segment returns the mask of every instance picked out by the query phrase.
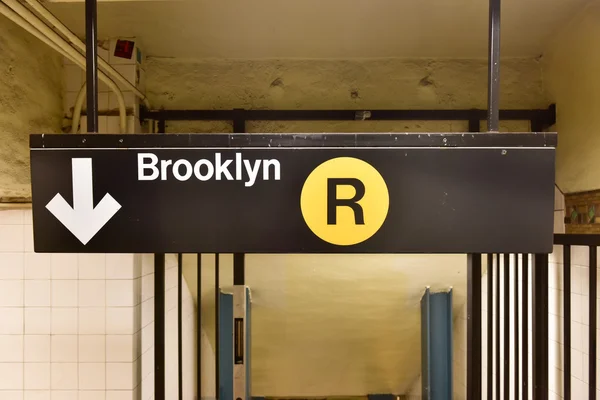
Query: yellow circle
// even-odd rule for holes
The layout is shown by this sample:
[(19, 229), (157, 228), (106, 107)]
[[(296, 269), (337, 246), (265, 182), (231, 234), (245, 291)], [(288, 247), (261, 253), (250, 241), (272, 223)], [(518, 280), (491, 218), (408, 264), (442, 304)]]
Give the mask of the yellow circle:
[(302, 189), (300, 205), (302, 214), (307, 225), (316, 236), (329, 243), (344, 246), (353, 245), (363, 242), (373, 236), (382, 226), (387, 216), (389, 207), (389, 195), (387, 186), (383, 178), (377, 170), (365, 161), (356, 158), (346, 157), (340, 157), (326, 161), (313, 170), (306, 180)]

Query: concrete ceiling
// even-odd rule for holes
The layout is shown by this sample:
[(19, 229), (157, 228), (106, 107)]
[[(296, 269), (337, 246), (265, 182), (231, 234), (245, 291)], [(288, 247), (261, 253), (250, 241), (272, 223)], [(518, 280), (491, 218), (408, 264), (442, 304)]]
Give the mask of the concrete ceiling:
[[(461, 58), (486, 58), (487, 52), (488, 0), (311, 0), (293, 1), (271, 0), (231, 0), (225, 1), (203, 0), (184, 1), (167, 0), (163, 1), (104, 1), (99, 4), (99, 37), (127, 36), (140, 38), (149, 56), (193, 58), (348, 58), (393, 57), (413, 58), (426, 57)], [(546, 39), (563, 23), (589, 0), (503, 0), (502, 17), (502, 43), (503, 57), (533, 57), (542, 53)], [(84, 7), (81, 0), (55, 0), (48, 6), (81, 36), (84, 31)]]

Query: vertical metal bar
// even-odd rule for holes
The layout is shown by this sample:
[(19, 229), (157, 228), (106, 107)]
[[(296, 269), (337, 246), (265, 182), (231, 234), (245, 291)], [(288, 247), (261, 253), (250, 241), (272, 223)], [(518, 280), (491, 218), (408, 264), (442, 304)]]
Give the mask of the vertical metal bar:
[(501, 356), (500, 352), (501, 348), (500, 315), (501, 293), (500, 289), (501, 273), (501, 269), (500, 254), (496, 254), (497, 262), (496, 287), (496, 353), (496, 400), (500, 400), (501, 390), (501, 366), (500, 362)]
[(493, 399), (493, 345), (494, 341), (493, 326), (493, 281), (494, 265), (493, 267), (494, 258), (494, 254), (488, 254), (487, 259), (487, 395), (487, 399)]
[(233, 285), (245, 285), (245, 254), (241, 253), (234, 254), (233, 275)]
[(515, 368), (514, 375), (514, 399), (519, 400), (520, 387), (519, 382), (519, 312), (519, 282), (518, 278), (519, 272), (519, 254), (514, 254), (514, 325), (514, 370)]
[(85, 0), (86, 28), (86, 79), (87, 101), (87, 129), (88, 133), (98, 133), (98, 89), (97, 66), (97, 0)]
[(533, 283), (532, 309), (533, 315), (533, 358), (533, 399), (538, 400), (548, 400), (548, 381), (549, 377), (548, 360), (548, 254), (534, 254), (533, 275), (532, 279)]
[(563, 288), (564, 296), (563, 302), (564, 314), (564, 374), (563, 378), (564, 382), (564, 400), (571, 400), (571, 248), (568, 244), (563, 247), (563, 270), (564, 284)]
[(596, 318), (597, 314), (597, 247), (595, 246), (589, 246), (589, 400), (596, 400), (596, 381), (596, 371), (597, 365), (596, 366), (597, 335), (596, 337), (597, 322)]
[(165, 134), (166, 132), (166, 123), (165, 119), (159, 119), (158, 124), (158, 133), (161, 134)]
[(182, 322), (182, 277), (183, 273), (182, 268), (182, 254), (178, 253), (178, 300), (177, 304), (178, 322), (178, 396), (179, 400), (183, 400), (183, 359), (182, 351), (183, 353), (182, 344), (182, 333), (183, 329)]
[(233, 125), (233, 133), (246, 133), (246, 126), (245, 124), (246, 122), (243, 109), (233, 109), (234, 114)]
[(218, 252), (215, 255), (215, 376), (216, 400), (218, 400), (221, 398), (220, 393), (220, 365), (219, 360), (220, 338), (219, 330), (220, 308), (220, 285), (219, 281), (220, 275), (220, 265), (219, 267), (220, 256)]
[(155, 254), (154, 259), (154, 288), (155, 298), (154, 319), (155, 323), (154, 327), (155, 345), (154, 351), (155, 365), (155, 376), (154, 380), (155, 386), (155, 400), (165, 400), (165, 254)]
[(529, 368), (529, 348), (528, 344), (529, 340), (528, 327), (528, 312), (529, 314), (528, 300), (529, 296), (528, 291), (529, 282), (528, 278), (529, 272), (529, 254), (524, 253), (522, 256), (522, 400), (528, 400), (529, 388), (529, 378), (528, 374)]
[(481, 277), (481, 253), (467, 254), (468, 263), (467, 290), (467, 343), (470, 343), (467, 347), (467, 400), (481, 399), (482, 391), (482, 387), (481, 382), (482, 378), (481, 363), (482, 359), (481, 354)]
[(503, 336), (504, 344), (503, 350), (504, 366), (503, 377), (504, 387), (503, 392), (505, 400), (510, 400), (510, 254), (504, 254), (504, 271), (503, 287), (504, 291), (503, 296), (504, 304), (503, 308), (504, 314), (504, 332)]
[(202, 375), (202, 345), (201, 302), (202, 285), (201, 284), (201, 263), (201, 255), (199, 252), (197, 255), (197, 324), (197, 378), (196, 376), (197, 384), (197, 394), (196, 398), (201, 400), (202, 396), (202, 383), (201, 379)]
[(233, 398), (237, 400), (249, 400), (247, 391), (248, 387), (247, 364), (250, 352), (247, 346), (246, 339), (248, 334), (247, 329), (247, 309), (248, 301), (246, 297), (247, 293), (245, 285), (245, 254), (241, 253), (235, 253), (233, 261), (233, 306), (234, 330), (234, 354), (233, 377)]
[(469, 132), (479, 132), (480, 130), (480, 122), (478, 118), (473, 118), (468, 120), (468, 126)]
[(501, 4), (501, 0), (489, 0), (489, 47), (488, 60), (489, 64), (488, 77), (488, 114), (487, 123), (489, 132), (499, 132), (499, 113), (500, 65), (500, 24)]

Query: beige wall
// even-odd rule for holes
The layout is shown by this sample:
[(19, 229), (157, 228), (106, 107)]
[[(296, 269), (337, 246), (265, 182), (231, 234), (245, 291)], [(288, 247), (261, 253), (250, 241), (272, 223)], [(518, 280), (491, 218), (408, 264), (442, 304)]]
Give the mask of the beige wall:
[(12, 198), (23, 198), (30, 197), (29, 146), (29, 133), (60, 133), (62, 112), (61, 99), (62, 69), (61, 60), (58, 54), (0, 14), (0, 136), (2, 143), (0, 147), (0, 202)]
[[(200, 109), (229, 109), (234, 108), (279, 109), (457, 109), (486, 107), (487, 69), (485, 60), (410, 60), (388, 59), (344, 60), (213, 60), (212, 61), (148, 58), (146, 67), (147, 77), (147, 93), (153, 106), (171, 109), (195, 108)], [(400, 122), (396, 121), (364, 122), (258, 122), (248, 123), (248, 132), (265, 132), (422, 131), (464, 131), (468, 129), (466, 122)], [(549, 106), (544, 94), (539, 63), (533, 59), (509, 59), (502, 62), (502, 84), (501, 107), (506, 108), (544, 108)], [(230, 132), (230, 122), (171, 122), (167, 124), (167, 132)], [(527, 123), (503, 122), (503, 130), (530, 130)]]
[(600, 124), (600, 77), (598, 73), (600, 69), (600, 5), (592, 3), (560, 30), (551, 42), (543, 58), (543, 69), (544, 83), (550, 98), (557, 103), (557, 130), (559, 134), (559, 143), (557, 151), (557, 183), (564, 193), (598, 189), (600, 185), (600, 177), (597, 172), (600, 167), (600, 135), (598, 131)]

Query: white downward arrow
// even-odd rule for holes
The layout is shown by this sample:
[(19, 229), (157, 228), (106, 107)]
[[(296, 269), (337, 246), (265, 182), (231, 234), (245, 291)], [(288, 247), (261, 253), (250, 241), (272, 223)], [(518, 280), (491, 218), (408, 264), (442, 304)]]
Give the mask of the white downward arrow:
[(106, 194), (96, 207), (93, 206), (93, 193), (92, 158), (72, 158), (73, 207), (71, 207), (61, 195), (57, 194), (45, 207), (76, 237), (85, 245), (115, 214), (122, 207), (110, 194)]

